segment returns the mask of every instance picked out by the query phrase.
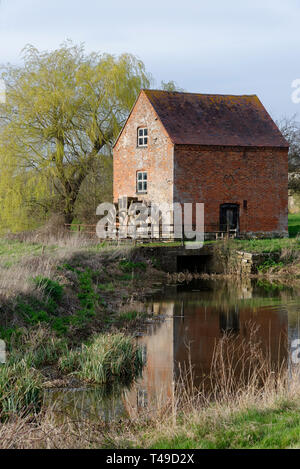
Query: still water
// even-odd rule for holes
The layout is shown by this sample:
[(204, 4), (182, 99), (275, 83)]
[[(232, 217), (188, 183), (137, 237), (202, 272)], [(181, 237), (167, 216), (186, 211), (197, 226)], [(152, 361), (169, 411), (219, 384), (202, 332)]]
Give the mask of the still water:
[(106, 390), (102, 388), (59, 390), (51, 390), (47, 397), (59, 412), (65, 415), (75, 416), (79, 414), (86, 417), (100, 417), (105, 420), (135, 415), (140, 411), (150, 410), (155, 406), (161, 406), (174, 396), (176, 384), (181, 378), (183, 370), (193, 369), (193, 383), (198, 386), (205, 377), (210, 375), (217, 343), (226, 335), (232, 336), (237, 344), (249, 342), (254, 329), (257, 343), (263, 356), (267, 357), (270, 366), (277, 370), (279, 366), (289, 367), (294, 366), (290, 359), (296, 345), (296, 341), (300, 336), (300, 287), (296, 289), (291, 287), (250, 280), (244, 283), (209, 280), (204, 280), (182, 285), (167, 287), (147, 304), (131, 305), (131, 309), (141, 308), (152, 314), (153, 320), (149, 322), (146, 332), (137, 334), (137, 340), (142, 349), (145, 366), (142, 375), (130, 386)]

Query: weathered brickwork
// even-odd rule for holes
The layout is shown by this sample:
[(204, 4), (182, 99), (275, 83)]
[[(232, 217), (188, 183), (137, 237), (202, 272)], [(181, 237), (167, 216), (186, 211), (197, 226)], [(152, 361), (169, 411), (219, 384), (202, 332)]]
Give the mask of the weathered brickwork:
[[(205, 229), (206, 233), (218, 231), (220, 221), (220, 206), (227, 203), (239, 205), (239, 229), (241, 234), (275, 236), (286, 236), (288, 231), (288, 146), (281, 147), (276, 140), (274, 147), (193, 145), (185, 144), (174, 144), (145, 93), (142, 91), (114, 148), (114, 199), (116, 203), (121, 196), (134, 197), (158, 204), (177, 202), (182, 203), (191, 202), (205, 203)], [(137, 171), (148, 171), (148, 194), (137, 194), (136, 179)], [(147, 147), (141, 148), (137, 146), (138, 131), (139, 127), (148, 127), (149, 142)]]
[[(166, 202), (173, 203), (173, 145), (165, 130), (145, 95), (142, 93), (131, 114), (124, 129), (114, 149), (114, 201), (117, 202), (119, 197), (128, 196), (155, 202), (160, 203)], [(148, 189), (147, 194), (140, 195), (136, 193), (136, 175), (137, 171), (148, 171)], [(149, 139), (148, 147), (144, 148), (137, 147), (137, 135), (139, 127), (148, 127)]]
[(268, 148), (250, 148), (202, 147), (185, 145), (175, 147), (174, 155), (174, 202), (201, 202), (205, 204), (205, 232), (214, 231), (213, 225), (219, 224), (220, 216), (220, 205), (226, 203), (238, 204), (240, 208), (240, 233), (247, 233), (283, 235), (287, 234), (288, 226), (288, 149)]

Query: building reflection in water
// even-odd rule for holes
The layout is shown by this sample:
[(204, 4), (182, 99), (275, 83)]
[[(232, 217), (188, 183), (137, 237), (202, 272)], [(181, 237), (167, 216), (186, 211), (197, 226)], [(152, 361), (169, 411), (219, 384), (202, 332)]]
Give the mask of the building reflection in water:
[(168, 300), (153, 302), (152, 307), (153, 313), (159, 315), (165, 315), (163, 322), (151, 325), (146, 336), (139, 338), (139, 342), (142, 346), (145, 365), (143, 376), (131, 390), (125, 392), (124, 401), (127, 411), (131, 415), (142, 410), (160, 406), (174, 398), (174, 390), (183, 370), (188, 369), (191, 362), (193, 367), (194, 383), (198, 386), (211, 372), (212, 362), (218, 341), (226, 334), (230, 334), (235, 337), (236, 343), (249, 340), (255, 324), (257, 342), (261, 344), (261, 349), (264, 355), (275, 369), (278, 365), (287, 361), (288, 351), (288, 317), (287, 308), (282, 306), (279, 302), (269, 301), (257, 295), (253, 295), (251, 289), (243, 287), (239, 290), (229, 291), (217, 290), (208, 288), (200, 291), (177, 291)]

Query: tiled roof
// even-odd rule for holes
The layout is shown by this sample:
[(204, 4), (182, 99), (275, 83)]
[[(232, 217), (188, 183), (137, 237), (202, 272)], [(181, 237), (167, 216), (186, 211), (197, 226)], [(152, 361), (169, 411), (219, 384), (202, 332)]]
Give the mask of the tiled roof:
[(256, 95), (243, 95), (239, 96), (229, 95), (219, 95), (173, 92), (157, 90), (143, 90), (156, 112), (174, 144), (218, 145), (223, 146), (288, 147), (288, 144)]

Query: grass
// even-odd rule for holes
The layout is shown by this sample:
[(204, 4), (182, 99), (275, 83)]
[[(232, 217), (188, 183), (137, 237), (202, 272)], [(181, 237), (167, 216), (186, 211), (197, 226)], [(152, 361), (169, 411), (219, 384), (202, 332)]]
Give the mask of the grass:
[(233, 412), (231, 411), (229, 416), (225, 417), (219, 414), (216, 418), (206, 418), (203, 422), (195, 420), (188, 429), (184, 427), (188, 423), (185, 421), (182, 429), (178, 426), (175, 436), (162, 435), (154, 438), (151, 444), (151, 449), (273, 449), (300, 448), (300, 402), (296, 401), (291, 401), (288, 403), (271, 405), (261, 409), (256, 409), (252, 408), (241, 411)]
[[(210, 374), (200, 388), (195, 392), (192, 369), (186, 371), (177, 384), (175, 393), (170, 399), (168, 404), (153, 410), (150, 418), (148, 412), (141, 413), (130, 423), (119, 428), (115, 426), (106, 439), (106, 445), (110, 448), (194, 449), (296, 448), (300, 448), (300, 398), (299, 373), (291, 373), (288, 380), (285, 367), (271, 363), (267, 355), (262, 352), (260, 339), (257, 334), (257, 329), (253, 326), (249, 340), (240, 342), (234, 335), (228, 334), (217, 342)], [(211, 387), (206, 386), (210, 383)]]
[(288, 221), (289, 236), (292, 237), (293, 237), (297, 236), (300, 232), (300, 213), (296, 213), (298, 214), (289, 214)]
[(96, 425), (87, 418), (74, 421), (68, 419), (58, 422), (53, 412), (49, 409), (36, 421), (24, 418), (8, 422), (0, 427), (0, 449), (16, 448), (37, 449), (43, 448), (54, 449), (150, 449), (154, 450), (167, 449), (281, 449), (300, 449), (300, 406), (299, 397), (292, 397), (285, 401), (275, 402), (271, 400), (256, 408), (237, 405), (236, 409), (226, 405), (218, 405), (192, 409), (174, 416), (170, 409), (169, 416), (164, 415), (145, 418), (140, 417), (137, 421), (127, 424), (122, 421), (110, 426), (98, 419)]
[(244, 251), (248, 252), (259, 253), (265, 253), (280, 252), (285, 249), (292, 249), (296, 251), (300, 251), (300, 241), (296, 238), (275, 238), (273, 239), (265, 239), (235, 240), (230, 240), (229, 242), (233, 248)]
[(67, 353), (68, 349), (67, 339), (58, 337), (48, 328), (40, 325), (32, 329), (17, 329), (12, 332), (7, 343), (9, 354), (8, 364), (13, 365), (23, 360), (30, 368), (40, 369), (42, 367), (55, 364), (61, 356)]
[(115, 334), (108, 334), (95, 337), (90, 344), (82, 346), (80, 350), (71, 351), (60, 359), (59, 366), (61, 371), (65, 373), (74, 373), (81, 379), (90, 383), (97, 384), (105, 384), (110, 383), (116, 379), (120, 380), (131, 379), (136, 376), (141, 369), (143, 363), (140, 351), (133, 339), (120, 333)]
[[(110, 383), (118, 379), (132, 378), (141, 368), (141, 357), (134, 341), (123, 334), (110, 334), (112, 328), (125, 330), (145, 318), (144, 314), (133, 311), (117, 313), (123, 299), (137, 293), (143, 294), (148, 277), (149, 265), (131, 251), (96, 246), (68, 247), (0, 240), (0, 287), (6, 296), (2, 301), (0, 336), (9, 343), (9, 363), (0, 369), (0, 409), (5, 417), (11, 412), (23, 412), (25, 408), (34, 413), (39, 409), (44, 367), (59, 365), (62, 373), (74, 373), (80, 380), (95, 384)], [(182, 427), (184, 416), (177, 415), (175, 428), (166, 422), (166, 427), (172, 428), (172, 436), (167, 428), (160, 433), (154, 428), (151, 438), (145, 439), (136, 428), (136, 438), (145, 445), (154, 444), (174, 444), (178, 430), (179, 439), (193, 446), (204, 428), (201, 421), (188, 419)], [(289, 248), (292, 252), (299, 250), (300, 244), (297, 238), (286, 240), (266, 240), (232, 241), (233, 246), (256, 252), (270, 252)], [(217, 444), (222, 444), (221, 437), (225, 438), (226, 434), (222, 421), (231, 428), (239, 428), (243, 436), (242, 420), (253, 419), (263, 426), (268, 426), (259, 410), (256, 416), (240, 409), (240, 415), (213, 423), (219, 429)], [(207, 445), (212, 443), (213, 426), (206, 423), (204, 439)], [(272, 405), (269, 409), (278, 420), (274, 421), (279, 429), (281, 409)], [(290, 419), (289, 408), (282, 412), (284, 426)], [(250, 444), (255, 445), (255, 430), (250, 436)], [(296, 233), (298, 216), (291, 219)], [(295, 441), (289, 440), (289, 444), (296, 445)], [(136, 441), (131, 441), (131, 445), (137, 445)], [(231, 444), (245, 444), (239, 442)]]
[(125, 312), (120, 312), (117, 316), (117, 321), (121, 323), (123, 325), (129, 325), (137, 320), (143, 319), (147, 317), (147, 313), (146, 312), (130, 311), (123, 311)]
[[(88, 244), (76, 245), (72, 238), (70, 246), (37, 244), (26, 241), (8, 240), (0, 240), (0, 287), (3, 292), (1, 300), (0, 329), (0, 339), (5, 340), (8, 353), (8, 363), (0, 368), (0, 387), (0, 414), (7, 415), (11, 412), (22, 413), (26, 408), (36, 411), (40, 404), (40, 392), (45, 382), (63, 378), (67, 384), (69, 378), (61, 373), (75, 373), (79, 380), (97, 384), (106, 384), (119, 379), (126, 380), (132, 379), (141, 367), (141, 358), (135, 342), (129, 335), (129, 325), (136, 324), (144, 319), (143, 314), (118, 316), (122, 305), (138, 291), (141, 296), (151, 283), (152, 267), (144, 262), (131, 248), (101, 247)], [(120, 282), (120, 275), (131, 280), (127, 283)], [(121, 330), (128, 333), (117, 333)]]
[[(22, 243), (18, 241), (12, 241), (1, 238), (0, 241), (0, 256), (2, 265), (6, 263), (6, 267), (12, 266), (12, 265), (17, 263), (25, 255), (40, 256), (45, 248), (41, 244), (27, 243)], [(48, 247), (47, 250), (53, 250), (53, 248)]]
[[(192, 368), (179, 380), (168, 402), (156, 408), (141, 410), (131, 420), (119, 418), (109, 424), (98, 415), (85, 414), (81, 417), (58, 419), (52, 408), (46, 408), (36, 416), (32, 402), (39, 406), (39, 384), (28, 365), (23, 361), (22, 382), (18, 371), (14, 368), (6, 368), (0, 383), (0, 389), (5, 389), (5, 384), (11, 380), (22, 393), (11, 396), (9, 387), (6, 394), (0, 394), (0, 402), (7, 413), (3, 414), (6, 418), (12, 409), (20, 410), (25, 403), (32, 411), (28, 417), (7, 419), (0, 429), (0, 448), (86, 448), (135, 449), (144, 448), (156, 450), (163, 449), (213, 449), (300, 448), (300, 398), (299, 375), (289, 374), (289, 381), (285, 371), (271, 362), (260, 350), (260, 340), (254, 327), (250, 339), (241, 343), (234, 335), (224, 335), (216, 345), (211, 374), (213, 385), (210, 395), (206, 395), (200, 387), (196, 393), (193, 385)], [(118, 335), (96, 337), (80, 350), (71, 353), (63, 365), (68, 371), (74, 370), (78, 376), (81, 372), (88, 383), (114, 382), (117, 376), (133, 369), (133, 361), (127, 362), (128, 356), (137, 351), (135, 344), (126, 336)], [(239, 368), (232, 357), (235, 353), (239, 356)]]
[(29, 367), (25, 360), (22, 360), (17, 363), (2, 365), (0, 367), (0, 415), (2, 419), (7, 417), (12, 414), (22, 414), (30, 412), (36, 412), (41, 408), (42, 400), (42, 383), (40, 375), (33, 368)]
[(119, 264), (119, 266), (121, 270), (124, 274), (129, 273), (135, 271), (146, 271), (146, 267), (147, 267), (145, 262), (134, 262), (130, 260), (124, 259), (126, 260), (122, 260)]
[[(245, 341), (241, 349), (234, 337), (229, 335), (221, 339), (217, 345), (212, 373), (215, 385), (212, 394), (215, 398), (205, 397), (200, 388), (196, 394), (190, 372), (183, 376), (177, 385), (169, 401), (160, 407), (142, 410), (131, 419), (118, 419), (109, 423), (102, 421), (99, 415), (72, 418), (58, 419), (52, 409), (47, 409), (34, 419), (16, 419), (6, 422), (0, 429), (0, 448), (61, 448), (150, 449), (154, 450), (167, 449), (271, 449), (300, 448), (300, 398), (299, 375), (290, 375), (288, 380), (285, 372), (275, 372), (267, 357), (259, 353), (257, 338), (254, 333), (249, 343)], [(230, 357), (232, 350), (241, 357), (241, 366), (237, 369)], [(245, 382), (239, 379), (245, 370), (249, 379)], [(95, 344), (93, 353), (99, 353)], [(94, 364), (90, 372), (94, 376)], [(233, 391), (232, 384), (236, 387)]]

